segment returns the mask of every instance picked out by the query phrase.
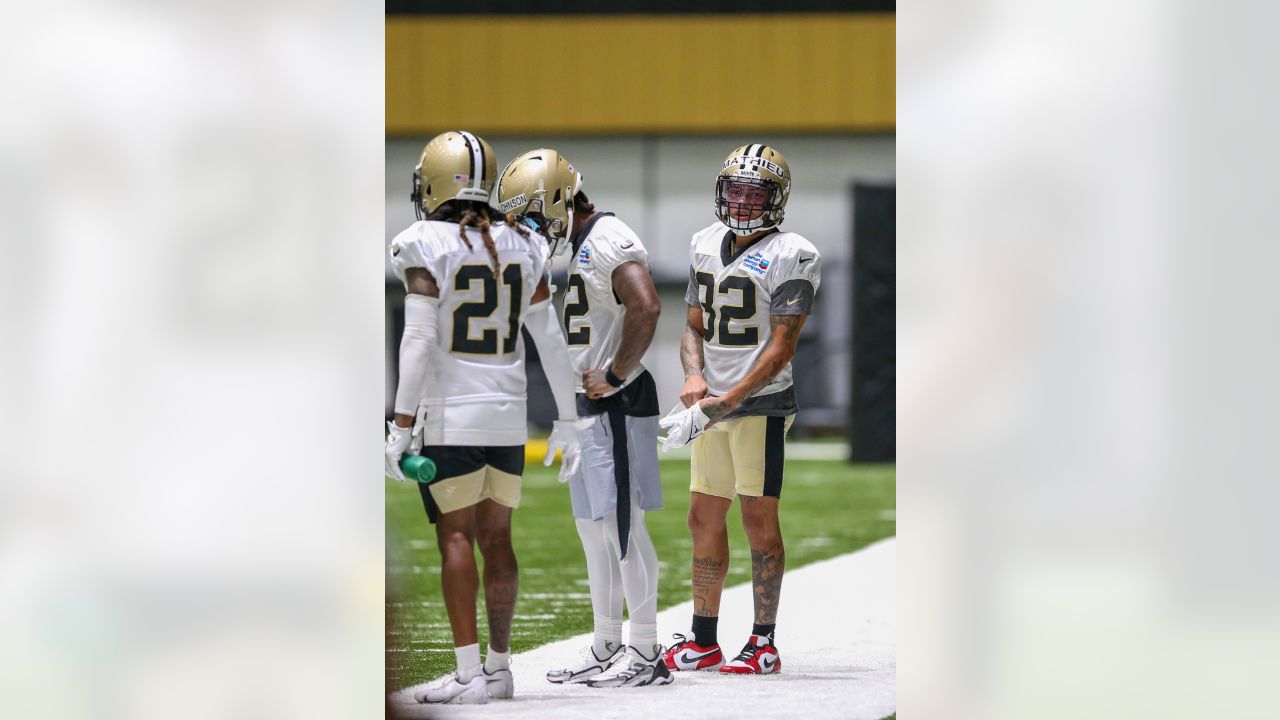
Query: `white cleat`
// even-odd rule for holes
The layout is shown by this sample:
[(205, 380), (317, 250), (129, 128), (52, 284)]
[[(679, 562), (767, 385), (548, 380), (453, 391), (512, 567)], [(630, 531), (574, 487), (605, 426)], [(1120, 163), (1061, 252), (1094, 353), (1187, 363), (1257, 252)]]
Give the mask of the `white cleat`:
[(508, 700), (513, 698), (513, 677), (510, 669), (500, 669), (492, 673), (482, 670), (486, 685), (487, 694), (490, 699), (499, 700)]
[(595, 655), (593, 647), (589, 646), (582, 651), (582, 660), (577, 664), (562, 668), (549, 671), (546, 676), (548, 681), (559, 684), (572, 684), (583, 683), (604, 672), (617, 659), (622, 655), (623, 649), (619, 648), (606, 658), (600, 658)]
[(606, 671), (587, 681), (587, 686), (596, 688), (640, 687), (665, 685), (672, 683), (672, 676), (661, 656), (663, 648), (659, 645), (653, 647), (653, 657), (646, 657), (634, 647), (627, 646), (625, 654)]
[(465, 683), (461, 682), (456, 675), (449, 676), (442, 682), (436, 685), (414, 693), (414, 698), (418, 703), (441, 704), (487, 704), (489, 696), (486, 690), (486, 679), (483, 673)]

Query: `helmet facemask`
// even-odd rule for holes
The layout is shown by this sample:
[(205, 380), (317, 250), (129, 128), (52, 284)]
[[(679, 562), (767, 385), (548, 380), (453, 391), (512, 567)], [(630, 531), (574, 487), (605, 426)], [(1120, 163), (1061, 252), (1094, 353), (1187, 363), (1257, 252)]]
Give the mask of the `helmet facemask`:
[(717, 180), (715, 205), (717, 218), (738, 236), (746, 236), (780, 224), (784, 215), (782, 190), (778, 183), (769, 179), (735, 174), (719, 176)]
[(521, 223), (542, 235), (547, 239), (552, 257), (562, 254), (569, 245), (566, 241), (573, 222), (573, 206), (571, 200), (566, 206), (567, 223), (559, 218), (548, 218), (542, 211), (544, 202), (540, 196), (530, 200), (526, 211), (515, 216), (516, 221)]
[(421, 182), (421, 164), (414, 168), (411, 198), (414, 208), (416, 220), (421, 221), (426, 219), (427, 214), (423, 206), (423, 200)]

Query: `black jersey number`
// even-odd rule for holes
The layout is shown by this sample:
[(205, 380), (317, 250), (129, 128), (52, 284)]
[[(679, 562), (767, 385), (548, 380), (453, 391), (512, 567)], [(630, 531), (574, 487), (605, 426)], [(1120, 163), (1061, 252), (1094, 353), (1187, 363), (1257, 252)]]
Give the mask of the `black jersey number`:
[[(759, 345), (759, 328), (750, 325), (739, 332), (732, 332), (729, 326), (730, 320), (749, 320), (756, 315), (757, 292), (755, 284), (746, 276), (732, 275), (723, 278), (717, 289), (714, 276), (704, 272), (695, 272), (695, 280), (703, 291), (701, 305), (704, 312), (704, 342), (713, 342), (718, 331), (718, 345), (733, 347)], [(719, 314), (719, 323), (717, 328), (717, 313), (715, 309), (716, 291), (724, 296), (736, 290), (740, 293), (740, 303), (736, 305), (721, 304)]]
[[(492, 327), (484, 329), (478, 338), (471, 337), (470, 324), (473, 319), (488, 319), (497, 310), (498, 302), (497, 280), (490, 265), (468, 264), (459, 268), (454, 279), (454, 290), (465, 292), (471, 290), (476, 281), (482, 282), (483, 293), (480, 299), (459, 304), (454, 314), (452, 342), (451, 350), (456, 353), (480, 355), (498, 355), (498, 330)], [(501, 272), (502, 281), (509, 293), (508, 332), (502, 343), (501, 354), (514, 353), (519, 333), (519, 323), (523, 300), (523, 278), (520, 263), (510, 263)]]
[(570, 302), (567, 291), (563, 309), (563, 322), (566, 334), (567, 345), (578, 346), (590, 345), (591, 327), (589, 323), (584, 323), (578, 330), (571, 330), (571, 323), (574, 319), (586, 316), (589, 311), (589, 306), (584, 279), (580, 273), (574, 273), (568, 277), (568, 290), (574, 291), (574, 299)]

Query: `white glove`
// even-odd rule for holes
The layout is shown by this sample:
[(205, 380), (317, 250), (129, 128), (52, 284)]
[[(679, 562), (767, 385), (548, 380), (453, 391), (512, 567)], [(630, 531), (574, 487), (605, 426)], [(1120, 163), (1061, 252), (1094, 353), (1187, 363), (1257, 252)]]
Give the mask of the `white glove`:
[(686, 445), (702, 434), (710, 420), (701, 409), (699, 402), (687, 408), (681, 403), (659, 421), (659, 426), (667, 431), (667, 435), (661, 438), (664, 452)]
[(591, 426), (595, 422), (595, 418), (579, 420), (558, 420), (554, 422), (552, 433), (548, 440), (546, 454), (543, 461), (544, 466), (549, 467), (553, 462), (557, 450), (562, 450), (562, 464), (558, 479), (560, 483), (565, 483), (578, 471), (580, 464), (580, 432)]
[(388, 423), (388, 435), (385, 448), (385, 474), (404, 483), (405, 477), (399, 466), (401, 458), (409, 448), (414, 434), (412, 428), (401, 428), (392, 421)]

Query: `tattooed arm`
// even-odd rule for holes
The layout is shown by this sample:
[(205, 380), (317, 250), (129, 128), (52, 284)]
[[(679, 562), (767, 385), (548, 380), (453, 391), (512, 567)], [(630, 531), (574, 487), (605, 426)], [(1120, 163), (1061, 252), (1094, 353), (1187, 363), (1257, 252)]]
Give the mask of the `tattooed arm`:
[(768, 385), (786, 366), (793, 359), (801, 330), (808, 316), (804, 315), (770, 315), (771, 335), (767, 347), (763, 350), (746, 376), (723, 396), (702, 400), (701, 406), (704, 413), (714, 422), (735, 409), (744, 401)]
[(688, 408), (706, 396), (708, 389), (703, 377), (704, 361), (703, 345), (705, 333), (702, 308), (697, 306), (689, 306), (687, 320), (680, 347), (680, 356), (686, 380), (680, 398), (683, 404)]
[[(617, 378), (624, 380), (636, 369), (652, 340), (661, 309), (661, 305), (649, 272), (643, 264), (635, 261), (621, 263), (613, 272), (611, 277), (614, 292), (626, 309), (621, 330), (621, 342), (608, 368)], [(611, 393), (616, 389), (607, 381), (606, 369), (602, 367), (583, 372), (582, 385), (591, 398), (599, 398)]]

